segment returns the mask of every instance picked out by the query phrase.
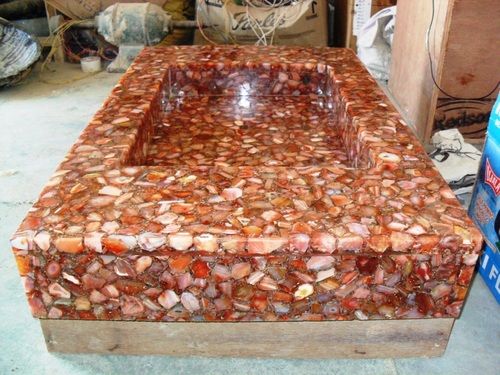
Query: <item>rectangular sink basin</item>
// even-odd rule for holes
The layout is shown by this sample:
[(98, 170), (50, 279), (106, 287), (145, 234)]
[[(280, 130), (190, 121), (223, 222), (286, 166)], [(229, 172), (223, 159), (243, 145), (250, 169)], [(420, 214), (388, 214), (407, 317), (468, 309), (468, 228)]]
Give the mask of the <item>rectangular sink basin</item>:
[(324, 48), (191, 46), (146, 48), (116, 86), (67, 155), (12, 238), (11, 242), (33, 316), (50, 320), (145, 321), (149, 322), (352, 321), (457, 318), (461, 312), (482, 243), (481, 236), (396, 110), (350, 50)]
[(157, 124), (149, 147), (146, 161), (146, 165), (183, 166), (278, 166), (296, 167), (349, 164), (348, 158), (330, 109), (324, 97), (294, 96), (202, 96), (194, 98), (174, 98), (167, 113), (163, 116), (163, 121)]

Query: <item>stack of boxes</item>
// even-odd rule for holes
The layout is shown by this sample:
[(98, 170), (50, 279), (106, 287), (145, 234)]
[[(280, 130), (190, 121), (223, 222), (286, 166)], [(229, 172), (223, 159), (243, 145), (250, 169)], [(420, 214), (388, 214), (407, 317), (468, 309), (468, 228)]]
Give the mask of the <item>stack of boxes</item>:
[(492, 111), (487, 131), (487, 137), (485, 143), (482, 160), (469, 211), (470, 216), (482, 232), (486, 243), (485, 250), (480, 263), (479, 271), (494, 295), (498, 303), (500, 303), (500, 255), (499, 251), (500, 247), (500, 95)]

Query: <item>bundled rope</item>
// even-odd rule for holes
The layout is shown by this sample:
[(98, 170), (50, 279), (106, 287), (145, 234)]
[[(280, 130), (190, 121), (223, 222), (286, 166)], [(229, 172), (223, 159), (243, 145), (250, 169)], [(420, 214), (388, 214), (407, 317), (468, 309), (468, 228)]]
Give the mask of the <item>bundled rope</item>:
[(41, 66), (39, 80), (44, 83), (60, 85), (66, 84), (85, 79), (96, 74), (97, 73), (92, 73), (86, 74), (80, 77), (62, 81), (58, 81), (48, 80), (43, 77), (43, 73), (46, 69), (52, 72), (54, 71), (49, 68), (49, 65), (52, 59), (57, 52), (60, 47), (64, 48), (64, 33), (74, 26), (88, 21), (85, 20), (71, 20), (64, 23), (58, 27), (54, 31), (54, 35), (50, 50), (43, 62)]
[(86, 21), (80, 20), (72, 20), (64, 23), (55, 29), (53, 34), (54, 34), (50, 50), (42, 64), (41, 69), (42, 73), (46, 69), (54, 56), (57, 52), (61, 45), (62, 47), (64, 43), (63, 37), (66, 31), (70, 29), (73, 26), (84, 22)]

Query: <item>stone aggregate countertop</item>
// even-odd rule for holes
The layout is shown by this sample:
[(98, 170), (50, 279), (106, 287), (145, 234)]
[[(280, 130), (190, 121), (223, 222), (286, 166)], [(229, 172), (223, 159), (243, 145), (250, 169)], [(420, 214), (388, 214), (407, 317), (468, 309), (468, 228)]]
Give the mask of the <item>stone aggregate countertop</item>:
[(191, 46), (146, 48), (127, 71), (66, 156), (11, 241), (33, 314), (43, 318), (172, 320), (266, 320), (371, 319), (458, 316), (483, 240), (418, 141), (351, 50), (324, 48)]

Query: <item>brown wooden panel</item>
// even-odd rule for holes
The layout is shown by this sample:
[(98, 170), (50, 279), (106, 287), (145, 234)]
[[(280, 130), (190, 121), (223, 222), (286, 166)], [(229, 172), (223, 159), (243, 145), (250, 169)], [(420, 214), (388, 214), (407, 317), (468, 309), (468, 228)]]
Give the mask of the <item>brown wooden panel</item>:
[(499, 64), (500, 58), (500, 2), (496, 0), (456, 0), (451, 15), (452, 19), (448, 35), (448, 39), (443, 54), (446, 66), (442, 73), (441, 86), (445, 91), (454, 96), (465, 97), (476, 97), (483, 96), (492, 90), (500, 78)]
[[(489, 114), (498, 90), (485, 100), (469, 101), (451, 99), (439, 91), (432, 80), (426, 43), (426, 35), (431, 19), (432, 1), (399, 0), (393, 46), (389, 88), (405, 118), (415, 129), (420, 139), (428, 142), (434, 131), (452, 128), (460, 129), (465, 138), (483, 138)], [(496, 0), (435, 0), (435, 17), (429, 40), (435, 79), (441, 88), (450, 95), (460, 98), (472, 98), (485, 95), (491, 91), (499, 80), (498, 72), (500, 23), (496, 22), (500, 16), (500, 2)]]
[[(442, 55), (443, 65), (442, 72), (439, 83), (442, 89), (450, 95), (461, 98), (473, 98), (482, 97), (491, 92), (500, 78), (500, 72), (498, 68), (500, 59), (500, 2), (496, 0), (455, 0), (451, 18), (447, 41)], [(457, 127), (466, 138), (484, 138), (490, 112), (498, 93), (497, 89), (487, 98), (475, 101), (454, 100), (439, 92), (436, 108), (431, 116), (426, 136), (431, 138), (433, 131)]]
[(444, 353), (454, 321), (453, 318), (440, 319), (355, 321), (306, 322), (242, 322), (227, 323), (207, 322), (171, 323), (104, 321), (40, 320), (48, 351), (73, 353), (127, 354), (144, 355), (149, 354), (187, 356), (192, 355), (207, 356), (258, 357), (300, 358), (375, 358), (433, 356), (439, 356)]
[[(418, 137), (423, 140), (426, 133), (430, 108), (435, 108), (437, 96), (430, 72), (428, 55), (425, 42), (427, 30), (431, 21), (432, 1), (398, 0), (396, 23), (392, 49), (392, 58), (389, 82), (389, 89), (408, 123), (414, 128)], [(445, 24), (449, 13), (453, 4), (453, 0), (435, 0), (435, 13), (434, 24), (430, 38), (434, 69), (436, 77), (440, 77), (441, 63), (439, 56), (441, 56), (442, 41), (446, 39), (447, 28)]]

